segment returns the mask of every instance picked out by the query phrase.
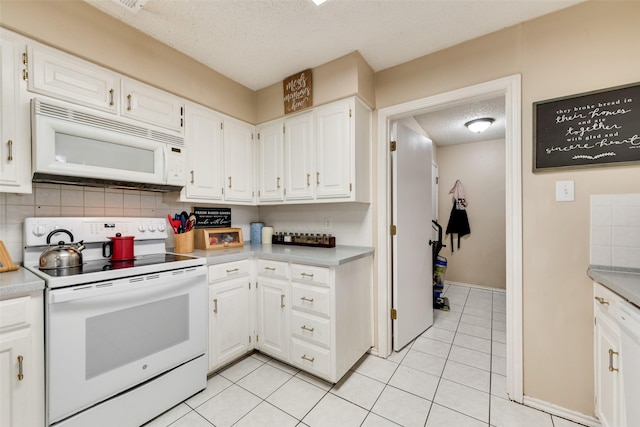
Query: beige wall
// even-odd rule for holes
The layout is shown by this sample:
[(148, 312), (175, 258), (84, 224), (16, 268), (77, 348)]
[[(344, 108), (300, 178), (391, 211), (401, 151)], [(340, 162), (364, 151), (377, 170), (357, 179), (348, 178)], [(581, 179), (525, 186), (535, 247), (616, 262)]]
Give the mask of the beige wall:
[(0, 25), (29, 37), (162, 89), (245, 121), (255, 124), (254, 92), (164, 44), (157, 41), (115, 19), (82, 1), (57, 1), (17, 0), (13, 1), (0, 1)]
[[(524, 394), (585, 414), (593, 415), (593, 321), (591, 289), (586, 271), (589, 261), (589, 195), (596, 194), (640, 192), (639, 166), (588, 169), (532, 174), (532, 102), (639, 81), (640, 58), (637, 54), (640, 37), (640, 2), (616, 1), (590, 1), (570, 8), (460, 45), (378, 73), (376, 77), (376, 104), (381, 108), (518, 73), (522, 74), (523, 234)], [(575, 180), (575, 203), (559, 203), (554, 201), (556, 180)]]
[(439, 180), (439, 211), (438, 215), (445, 234), (452, 206), (452, 196), (449, 192), (458, 178), (463, 183), (467, 202), (467, 212), (472, 233), (462, 238), (458, 249), (458, 235), (454, 235), (454, 249), (453, 253), (450, 236), (443, 237), (447, 246), (439, 253), (448, 260), (445, 280), (502, 289), (506, 288), (505, 217), (505, 153), (504, 140), (498, 140), (438, 147)]

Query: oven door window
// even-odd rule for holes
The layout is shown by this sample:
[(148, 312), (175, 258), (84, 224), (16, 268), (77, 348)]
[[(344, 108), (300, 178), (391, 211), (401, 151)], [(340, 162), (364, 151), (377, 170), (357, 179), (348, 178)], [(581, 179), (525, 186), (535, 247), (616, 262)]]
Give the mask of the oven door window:
[(86, 380), (153, 355), (171, 347), (187, 341), (189, 337), (189, 302), (188, 295), (181, 295), (175, 297), (103, 314), (86, 319)]

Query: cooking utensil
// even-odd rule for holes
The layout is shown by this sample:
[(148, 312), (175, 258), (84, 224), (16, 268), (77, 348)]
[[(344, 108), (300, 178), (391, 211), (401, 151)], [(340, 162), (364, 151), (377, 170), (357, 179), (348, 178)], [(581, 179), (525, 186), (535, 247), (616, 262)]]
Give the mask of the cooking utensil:
[[(107, 258), (111, 258), (111, 261), (125, 261), (134, 259), (134, 236), (122, 236), (121, 233), (116, 233), (115, 237), (107, 237), (111, 240), (102, 244), (102, 255)], [(108, 247), (110, 251), (106, 251)]]
[(52, 238), (56, 233), (66, 233), (69, 237), (70, 243), (66, 244), (62, 240), (58, 242), (58, 246), (54, 247), (50, 247), (41, 254), (39, 261), (39, 268), (42, 270), (79, 268), (82, 264), (82, 256), (81, 252), (85, 247), (82, 241), (76, 243), (72, 243), (74, 239), (73, 234), (69, 231), (65, 229), (55, 229), (48, 234), (46, 241), (49, 246)]

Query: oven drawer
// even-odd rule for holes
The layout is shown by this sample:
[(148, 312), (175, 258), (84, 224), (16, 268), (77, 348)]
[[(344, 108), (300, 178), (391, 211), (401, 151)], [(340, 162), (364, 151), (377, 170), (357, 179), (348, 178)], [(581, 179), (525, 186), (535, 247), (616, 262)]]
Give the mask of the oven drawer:
[(313, 266), (298, 264), (292, 264), (292, 272), (291, 276), (292, 280), (320, 284), (329, 285), (330, 269), (322, 267)]
[(331, 359), (331, 352), (329, 351), (293, 338), (292, 341), (292, 346), (291, 361), (295, 364), (308, 371), (322, 377), (328, 378), (330, 373)]
[(257, 263), (257, 272), (259, 275), (272, 277), (289, 278), (289, 266), (288, 262), (259, 259)]
[(329, 317), (330, 317), (330, 309), (331, 305), (330, 292), (329, 288), (322, 287), (292, 282), (291, 285), (291, 303), (293, 308), (308, 311)]
[(327, 348), (331, 348), (330, 324), (330, 320), (321, 318), (303, 313), (294, 310), (292, 311), (291, 326), (292, 335), (301, 338), (303, 338), (316, 344)]
[(221, 280), (240, 276), (249, 274), (250, 270), (250, 265), (249, 260), (242, 260), (238, 261), (214, 265), (209, 266), (209, 282), (212, 283)]

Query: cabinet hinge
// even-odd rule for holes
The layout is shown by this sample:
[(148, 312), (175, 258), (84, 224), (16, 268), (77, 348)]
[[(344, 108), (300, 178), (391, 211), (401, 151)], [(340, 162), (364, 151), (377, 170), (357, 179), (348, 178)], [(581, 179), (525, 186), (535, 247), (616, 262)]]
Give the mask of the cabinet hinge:
[(435, 180), (436, 180), (435, 183), (438, 184), (439, 184), (439, 177), (436, 177)]
[(256, 282), (256, 290), (258, 287), (258, 282)]
[(261, 136), (260, 137), (260, 133), (257, 133), (257, 140), (260, 140)]
[(22, 55), (23, 63), (24, 65), (28, 65), (28, 53), (26, 52), (25, 51)]
[(221, 190), (221, 194), (224, 195), (224, 187), (222, 187)]
[(352, 115), (352, 111), (350, 107), (349, 112), (349, 116), (351, 119)]
[(183, 128), (184, 126), (184, 120), (181, 116), (180, 121), (180, 127)]
[(393, 236), (397, 234), (397, 229), (396, 225), (391, 225), (390, 228), (390, 234)]
[(251, 282), (248, 282), (248, 288), (251, 289)]
[(224, 124), (222, 121), (220, 125), (221, 130), (225, 129), (224, 128)]
[(28, 73), (27, 69), (23, 69), (22, 72), (22, 74), (23, 80), (27, 81), (28, 79)]
[(392, 320), (396, 320), (397, 318), (397, 310), (393, 308), (391, 310), (391, 318)]
[(352, 187), (352, 183), (351, 184), (350, 182), (349, 187), (351, 193), (353, 191)]
[(395, 152), (397, 147), (397, 145), (396, 141), (390, 141), (390, 150), (391, 152)]
[(286, 128), (284, 124), (283, 125), (283, 134), (287, 133), (286, 132)]

